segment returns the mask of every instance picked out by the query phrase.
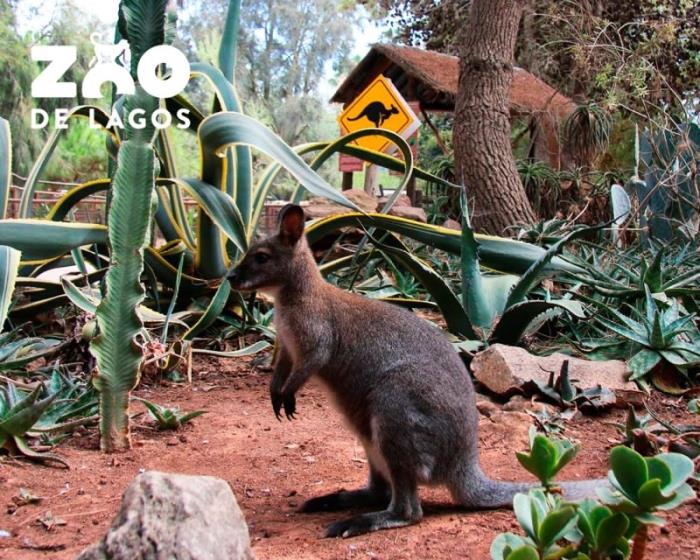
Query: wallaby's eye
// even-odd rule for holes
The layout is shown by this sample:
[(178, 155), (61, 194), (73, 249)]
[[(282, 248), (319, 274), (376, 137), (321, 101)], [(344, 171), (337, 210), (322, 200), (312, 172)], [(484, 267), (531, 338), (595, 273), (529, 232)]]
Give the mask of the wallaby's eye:
[(254, 261), (258, 264), (264, 264), (269, 261), (270, 257), (269, 255), (263, 252), (258, 252), (253, 255), (253, 257)]

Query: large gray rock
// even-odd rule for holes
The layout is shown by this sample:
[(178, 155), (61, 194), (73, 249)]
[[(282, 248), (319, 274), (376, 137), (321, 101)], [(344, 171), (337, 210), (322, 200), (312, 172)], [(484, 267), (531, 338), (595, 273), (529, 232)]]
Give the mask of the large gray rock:
[(569, 360), (569, 377), (576, 386), (583, 389), (601, 386), (626, 395), (637, 392), (635, 384), (625, 380), (630, 373), (624, 361), (619, 360), (601, 361), (589, 361), (557, 353), (547, 356), (536, 356), (519, 347), (514, 347), (501, 344), (495, 344), (475, 356), (470, 365), (475, 378), (494, 393), (501, 395), (509, 395), (519, 391), (525, 383), (536, 380), (544, 383), (548, 381), (551, 371), (557, 378), (564, 360)]
[(124, 494), (121, 507), (105, 537), (97, 544), (81, 553), (77, 560), (252, 560), (248, 530), (244, 517), (229, 486), (223, 479), (207, 476), (191, 476), (150, 471), (136, 477)]

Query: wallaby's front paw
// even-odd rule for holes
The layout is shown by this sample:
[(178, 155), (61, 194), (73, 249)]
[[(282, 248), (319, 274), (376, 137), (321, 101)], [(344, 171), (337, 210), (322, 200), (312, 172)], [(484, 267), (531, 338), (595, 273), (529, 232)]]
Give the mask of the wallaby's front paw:
[(286, 395), (281, 392), (275, 391), (271, 391), (271, 399), (274, 413), (277, 419), (281, 421), (282, 418), (281, 413), (282, 407), (284, 407), (285, 415), (289, 420), (293, 419), (296, 409), (296, 400), (294, 394)]

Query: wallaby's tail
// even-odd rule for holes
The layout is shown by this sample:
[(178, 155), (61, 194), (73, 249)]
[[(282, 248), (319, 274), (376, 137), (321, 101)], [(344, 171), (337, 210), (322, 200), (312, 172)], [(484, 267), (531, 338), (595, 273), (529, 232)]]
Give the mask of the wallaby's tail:
[[(518, 493), (526, 493), (531, 489), (540, 486), (536, 483), (496, 481), (487, 477), (478, 465), (459, 473), (459, 482), (452, 490), (455, 500), (465, 507), (472, 509), (484, 509), (511, 508), (514, 496)], [(597, 480), (567, 481), (559, 483), (564, 499), (571, 501), (579, 501), (586, 498), (594, 498), (596, 494), (596, 489), (608, 485), (607, 479)]]

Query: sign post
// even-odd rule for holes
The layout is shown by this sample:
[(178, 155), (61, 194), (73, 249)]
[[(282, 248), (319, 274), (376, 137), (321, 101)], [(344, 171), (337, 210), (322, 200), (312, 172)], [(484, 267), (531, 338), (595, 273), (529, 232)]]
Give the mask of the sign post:
[[(342, 133), (345, 134), (362, 129), (373, 128), (380, 128), (394, 132), (407, 140), (420, 126), (420, 121), (411, 107), (388, 78), (380, 75), (362, 92), (352, 101), (345, 108), (338, 118)], [(380, 136), (365, 136), (353, 142), (357, 145), (375, 151), (391, 153), (396, 149), (394, 144), (387, 138)]]

